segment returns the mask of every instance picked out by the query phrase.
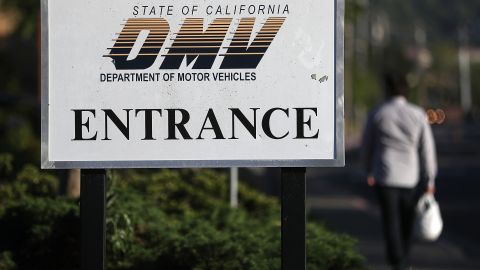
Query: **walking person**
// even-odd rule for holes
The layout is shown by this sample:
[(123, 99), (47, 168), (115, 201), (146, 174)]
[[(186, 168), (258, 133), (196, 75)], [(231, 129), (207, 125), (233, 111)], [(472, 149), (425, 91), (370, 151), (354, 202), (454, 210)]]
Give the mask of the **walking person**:
[(415, 208), (420, 196), (427, 192), (434, 193), (434, 182), (437, 171), (436, 151), (432, 132), (425, 111), (407, 101), (408, 88), (405, 78), (397, 74), (391, 74), (385, 75), (385, 83), (386, 101), (379, 106), (370, 113), (365, 128), (363, 138), (363, 151), (369, 185), (375, 186), (381, 208), (387, 258), (393, 269), (409, 269), (409, 255), (415, 218)]

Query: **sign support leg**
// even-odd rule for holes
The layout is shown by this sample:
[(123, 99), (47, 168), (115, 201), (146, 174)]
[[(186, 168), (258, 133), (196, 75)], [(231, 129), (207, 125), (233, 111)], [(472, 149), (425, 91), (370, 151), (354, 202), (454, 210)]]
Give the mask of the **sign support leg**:
[(236, 168), (230, 168), (230, 206), (233, 208), (237, 208), (238, 206), (238, 178), (239, 168), (234, 167)]
[(306, 215), (305, 211), (306, 193), (306, 168), (282, 168), (281, 175), (281, 236), (282, 270), (295, 270), (306, 269)]
[(105, 246), (105, 228), (106, 184), (106, 171), (102, 169), (100, 170), (81, 170), (81, 197), (80, 201), (81, 227), (81, 270), (104, 270), (106, 253)]

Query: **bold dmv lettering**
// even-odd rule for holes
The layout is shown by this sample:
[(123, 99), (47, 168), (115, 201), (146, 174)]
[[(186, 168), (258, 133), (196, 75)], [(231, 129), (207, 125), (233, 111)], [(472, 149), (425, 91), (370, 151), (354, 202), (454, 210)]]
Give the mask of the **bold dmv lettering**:
[(187, 18), (178, 33), (176, 33), (176, 37), (171, 47), (166, 55), (160, 69), (179, 69), (185, 57), (187, 61), (187, 66), (197, 59), (192, 68), (195, 69), (211, 69), (213, 64), (220, 49), (231, 22), (232, 18), (216, 19), (210, 24), (205, 32), (203, 31), (204, 19), (199, 19)]
[[(142, 69), (146, 69), (152, 66), (156, 59), (164, 43), (170, 28), (168, 22), (162, 18), (156, 18), (154, 19), (144, 19), (140, 20), (136, 19), (129, 19), (116, 41), (108, 56), (112, 58), (115, 66), (117, 70), (121, 70), (130, 69), (135, 70)], [(131, 60), (127, 60), (141, 32), (146, 30), (148, 31), (148, 35), (143, 45), (135, 59)]]
[[(216, 19), (204, 30), (204, 18), (186, 18), (178, 33), (172, 33), (176, 35), (171, 47), (167, 48), (168, 52), (161, 55), (164, 59), (159, 69), (179, 69), (186, 58), (186, 65), (189, 66), (194, 62), (192, 69), (211, 69), (217, 56), (224, 57), (219, 69), (255, 69), (262, 59), (285, 21), (285, 17), (270, 17), (264, 22), (261, 29), (251, 42), (256, 18), (242, 18), (228, 46), (222, 47), (233, 19), (227, 18)], [(170, 32), (170, 26), (167, 20), (160, 18), (132, 18), (127, 20), (123, 30), (119, 33), (114, 45), (110, 50), (110, 54), (103, 56), (112, 58), (117, 70), (140, 70), (149, 68), (153, 65), (165, 43), (167, 37)], [(142, 46), (137, 55), (131, 52), (136, 44)], [(140, 40), (141, 33), (147, 31), (148, 35), (144, 41)], [(226, 53), (218, 54), (221, 48), (226, 49)]]
[[(241, 31), (236, 31), (229, 47), (225, 55), (222, 55), (225, 57), (221, 65), (220, 69), (255, 69), (258, 65), (273, 41), (276, 35), (285, 21), (285, 18), (270, 18), (266, 21), (256, 37), (250, 44), (250, 37), (252, 33), (255, 22), (255, 18), (241, 18), (238, 28), (243, 30)], [(245, 33), (249, 33), (246, 38)]]

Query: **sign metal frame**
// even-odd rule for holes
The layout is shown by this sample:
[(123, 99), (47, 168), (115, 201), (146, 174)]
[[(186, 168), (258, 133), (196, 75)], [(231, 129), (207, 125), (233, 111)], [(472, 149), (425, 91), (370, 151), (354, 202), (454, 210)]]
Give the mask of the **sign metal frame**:
[(63, 169), (78, 168), (87, 169), (132, 168), (202, 168), (251, 167), (343, 167), (345, 163), (344, 138), (344, 22), (345, 0), (331, 0), (335, 2), (335, 87), (335, 139), (334, 158), (325, 160), (319, 159), (263, 160), (156, 160), (143, 161), (139, 160), (123, 161), (55, 161), (49, 159), (49, 88), (49, 57), (48, 4), (49, 0), (41, 0), (41, 81), (42, 95), (41, 120), (42, 124), (41, 129), (41, 167), (44, 169)]

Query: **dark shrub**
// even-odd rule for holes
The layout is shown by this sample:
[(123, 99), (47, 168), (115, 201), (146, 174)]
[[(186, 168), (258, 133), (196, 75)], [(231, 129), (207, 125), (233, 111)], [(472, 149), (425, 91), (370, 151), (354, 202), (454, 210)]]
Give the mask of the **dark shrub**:
[[(240, 187), (240, 209), (231, 209), (228, 205), (228, 182), (226, 176), (213, 170), (128, 170), (109, 172), (109, 182), (107, 208), (107, 255), (108, 269), (181, 269), (280, 269), (280, 229), (279, 206), (276, 200), (261, 194), (244, 185)], [(66, 270), (79, 268), (79, 202), (56, 196), (57, 187), (53, 178), (30, 167), (27, 167), (18, 174), (16, 181), (8, 181), (0, 187), (0, 196), (8, 197), (0, 207), (0, 270), (24, 269), (33, 270), (37, 269)], [(343, 270), (364, 269), (363, 258), (355, 251), (355, 241), (348, 237), (331, 233), (318, 224), (309, 223), (307, 241), (308, 251), (308, 269), (322, 269)]]

